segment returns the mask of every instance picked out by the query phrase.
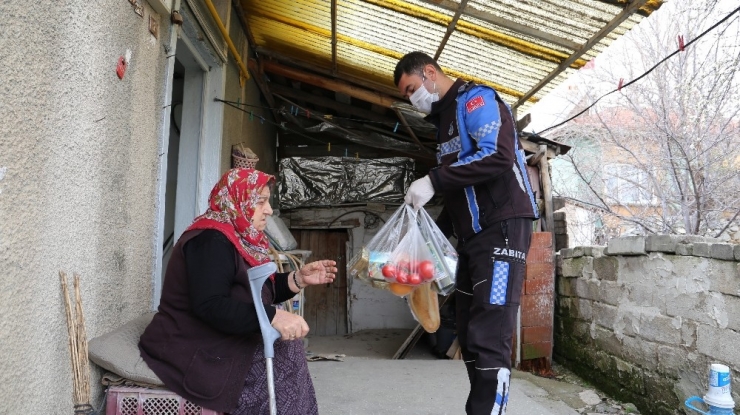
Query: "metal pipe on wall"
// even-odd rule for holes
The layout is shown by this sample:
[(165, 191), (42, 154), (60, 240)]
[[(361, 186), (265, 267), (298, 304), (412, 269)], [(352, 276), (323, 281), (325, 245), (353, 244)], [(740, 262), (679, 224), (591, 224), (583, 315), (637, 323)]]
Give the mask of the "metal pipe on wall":
[(240, 70), (240, 83), (242, 87), (244, 80), (249, 80), (249, 73), (245, 65), (235, 47), (228, 33), (228, 31), (221, 21), (220, 17), (211, 0), (204, 0), (204, 1), (223, 36)]

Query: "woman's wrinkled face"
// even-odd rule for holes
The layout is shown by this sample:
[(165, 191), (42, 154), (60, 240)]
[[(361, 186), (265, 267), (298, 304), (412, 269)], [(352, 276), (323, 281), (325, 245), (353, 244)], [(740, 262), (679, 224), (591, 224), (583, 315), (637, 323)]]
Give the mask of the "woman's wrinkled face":
[(268, 186), (265, 186), (262, 190), (254, 208), (254, 213), (251, 219), (253, 226), (259, 231), (264, 231), (267, 225), (267, 216), (272, 215), (273, 211), (269, 201), (270, 195), (270, 190)]

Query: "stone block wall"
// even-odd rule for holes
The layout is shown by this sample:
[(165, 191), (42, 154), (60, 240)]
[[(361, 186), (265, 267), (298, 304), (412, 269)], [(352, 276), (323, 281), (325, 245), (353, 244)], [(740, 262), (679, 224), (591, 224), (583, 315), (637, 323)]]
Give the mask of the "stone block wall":
[[(554, 358), (615, 397), (636, 404), (643, 414), (682, 414), (683, 401), (689, 396), (706, 394), (709, 363), (722, 363), (731, 367), (733, 379), (739, 379), (740, 367), (740, 246), (699, 237), (658, 235), (643, 237), (628, 237), (611, 239), (607, 247), (579, 247), (561, 250), (556, 259), (556, 276), (557, 298), (555, 312)], [(740, 388), (735, 384), (733, 398), (740, 404)]]

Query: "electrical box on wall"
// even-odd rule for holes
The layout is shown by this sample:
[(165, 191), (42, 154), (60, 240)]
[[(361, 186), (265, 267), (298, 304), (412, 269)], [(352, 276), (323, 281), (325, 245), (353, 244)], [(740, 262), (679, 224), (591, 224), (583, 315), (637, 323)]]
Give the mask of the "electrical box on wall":
[(172, 0), (146, 0), (150, 5), (156, 12), (162, 16), (170, 16), (172, 9)]

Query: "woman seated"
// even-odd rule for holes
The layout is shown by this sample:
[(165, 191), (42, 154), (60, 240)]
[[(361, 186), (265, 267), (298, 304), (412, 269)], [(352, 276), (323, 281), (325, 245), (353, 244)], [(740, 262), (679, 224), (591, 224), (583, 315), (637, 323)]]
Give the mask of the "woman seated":
[(166, 272), (159, 308), (152, 321), (140, 338), (139, 346), (142, 358), (169, 389), (192, 402), (205, 408), (237, 415), (269, 414), (269, 403), (263, 346), (255, 306), (264, 307), (274, 328), (280, 332), (282, 338), (275, 344), (274, 379), (278, 412), (283, 415), (296, 414), (317, 414), (318, 410), (312, 381), (308, 371), (302, 339), (310, 329), (303, 318), (272, 306), (291, 298), (306, 286), (333, 282), (337, 270), (335, 261), (325, 260), (309, 263), (296, 272), (278, 273), (266, 280), (261, 292), (263, 304), (255, 305), (252, 300), (247, 270), (251, 267), (269, 262), (268, 240), (264, 230), (272, 210), (269, 200), (274, 177), (253, 169), (232, 169), (225, 174), (211, 192), (207, 211), (196, 219), (182, 235), (174, 247)]

